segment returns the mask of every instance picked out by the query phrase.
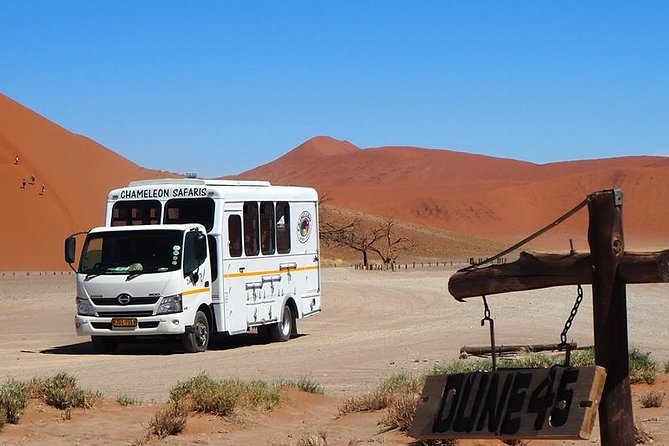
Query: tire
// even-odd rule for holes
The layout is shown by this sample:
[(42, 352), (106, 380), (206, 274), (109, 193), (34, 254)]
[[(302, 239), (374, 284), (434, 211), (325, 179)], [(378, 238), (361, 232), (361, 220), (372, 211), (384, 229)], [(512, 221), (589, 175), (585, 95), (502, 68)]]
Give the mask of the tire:
[(115, 337), (101, 336), (91, 336), (91, 341), (93, 348), (96, 353), (105, 354), (112, 354), (116, 352), (118, 345), (118, 341)]
[(191, 332), (183, 334), (183, 345), (186, 352), (190, 353), (205, 352), (209, 343), (210, 335), (209, 322), (204, 312), (198, 311), (196, 314)]
[(281, 318), (277, 323), (270, 326), (270, 331), (271, 339), (276, 342), (284, 342), (289, 340), (290, 338), (296, 331), (295, 325), (296, 321), (290, 306), (286, 304), (281, 314)]

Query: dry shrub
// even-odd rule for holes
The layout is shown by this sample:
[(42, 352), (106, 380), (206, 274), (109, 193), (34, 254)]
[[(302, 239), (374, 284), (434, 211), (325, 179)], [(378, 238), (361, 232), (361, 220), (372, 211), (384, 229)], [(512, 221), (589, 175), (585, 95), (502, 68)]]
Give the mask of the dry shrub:
[(651, 432), (646, 430), (644, 425), (641, 423), (635, 423), (635, 444), (648, 444), (653, 443), (654, 437)]
[(381, 421), (381, 424), (389, 430), (392, 429), (397, 429), (403, 432), (407, 432), (411, 426), (420, 397), (417, 393), (411, 392), (407, 392), (399, 395), (392, 399), (388, 407), (387, 413)]
[(182, 432), (186, 424), (188, 414), (188, 410), (184, 405), (177, 402), (171, 402), (166, 409), (158, 411), (150, 421), (149, 423), (150, 433), (161, 439), (171, 435), (176, 435)]
[(0, 430), (1, 432), (3, 427), (6, 422), (6, 413), (4, 408), (0, 407)]
[(325, 431), (320, 431), (316, 434), (310, 434), (300, 437), (297, 442), (297, 446), (327, 446), (327, 435)]
[(661, 406), (663, 401), (664, 393), (657, 391), (651, 391), (640, 395), (640, 403), (643, 408), (656, 408)]

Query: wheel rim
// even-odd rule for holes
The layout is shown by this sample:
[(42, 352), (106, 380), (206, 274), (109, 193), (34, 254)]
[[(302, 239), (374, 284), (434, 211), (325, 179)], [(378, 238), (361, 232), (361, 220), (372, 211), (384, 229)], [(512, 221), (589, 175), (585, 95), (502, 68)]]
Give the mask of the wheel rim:
[(283, 315), (281, 323), (281, 330), (284, 337), (290, 335), (291, 330), (292, 318), (291, 311), (289, 307), (285, 306), (283, 311)]
[(199, 348), (203, 348), (207, 344), (208, 332), (207, 327), (205, 321), (199, 320), (195, 327), (195, 342)]

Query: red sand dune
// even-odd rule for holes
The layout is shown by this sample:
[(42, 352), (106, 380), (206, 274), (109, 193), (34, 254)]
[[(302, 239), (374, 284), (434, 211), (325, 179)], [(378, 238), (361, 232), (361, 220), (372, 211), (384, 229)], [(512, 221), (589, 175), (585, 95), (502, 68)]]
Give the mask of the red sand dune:
[[(501, 240), (519, 239), (547, 224), (584, 199), (589, 192), (620, 187), (624, 193), (624, 222), (628, 247), (645, 247), (665, 241), (669, 235), (669, 209), (663, 205), (669, 192), (669, 158), (642, 156), (553, 163), (541, 165), (526, 162), (458, 152), (410, 147), (384, 147), (360, 149), (347, 142), (321, 136), (310, 140), (274, 161), (241, 174), (238, 178), (255, 179), (263, 178), (278, 183), (310, 185), (327, 195), (331, 204), (410, 222), (423, 224), (464, 234)], [(568, 248), (565, 233), (580, 241), (579, 249), (586, 249), (587, 209), (582, 211), (543, 239), (546, 246), (558, 244), (564, 249)]]
[[(1, 217), (0, 244), (4, 249), (4, 255), (0, 257), (0, 270), (11, 271), (34, 270), (62, 270), (68, 268), (63, 259), (63, 239), (73, 232), (89, 229), (102, 223), (107, 194), (110, 189), (121, 186), (132, 180), (159, 176), (160, 172), (144, 169), (88, 138), (74, 134), (26, 108), (0, 93), (0, 199)], [(29, 183), (32, 174), (36, 176), (35, 184)], [(21, 188), (23, 178), (27, 181), (25, 189)], [(41, 194), (41, 185), (45, 185), (45, 192)], [(15, 158), (18, 154), (19, 163), (15, 165)]]
[[(662, 244), (669, 237), (669, 227), (665, 224), (669, 213), (664, 205), (669, 189), (669, 157), (634, 157), (555, 163), (543, 165), (451, 151), (406, 147), (384, 147), (361, 149), (348, 142), (322, 136), (313, 138), (274, 161), (239, 175), (246, 179), (268, 179), (276, 184), (312, 185), (334, 205), (363, 212), (478, 237), (505, 241), (519, 238), (546, 224), (583, 199), (589, 192), (610, 188), (623, 188), (625, 195), (624, 221), (628, 248)], [(0, 240), (6, 254), (0, 258), (0, 270), (61, 270), (67, 268), (61, 257), (64, 236), (102, 223), (107, 192), (132, 180), (171, 175), (165, 172), (144, 169), (86, 137), (74, 134), (0, 94), (0, 202), (2, 221)], [(577, 249), (583, 250), (588, 216), (582, 211), (575, 220), (559, 228), (552, 237), (545, 237), (547, 246), (552, 241), (566, 250), (565, 233), (578, 240)], [(22, 179), (29, 180), (33, 173), (37, 181), (21, 189)], [(42, 183), (47, 190), (40, 195)], [(13, 164), (18, 154), (20, 163)]]

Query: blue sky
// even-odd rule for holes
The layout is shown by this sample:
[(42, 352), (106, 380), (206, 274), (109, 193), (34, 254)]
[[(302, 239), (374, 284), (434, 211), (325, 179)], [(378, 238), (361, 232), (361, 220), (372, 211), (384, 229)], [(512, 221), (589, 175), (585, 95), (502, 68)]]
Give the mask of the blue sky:
[(237, 173), (273, 160), (314, 135), (329, 135), (361, 146), (404, 145), (450, 149), (543, 163), (553, 161), (640, 154), (669, 155), (669, 8), (665, 2), (527, 1), (216, 1), (0, 1), (0, 91), (72, 131), (94, 139), (144, 167), (182, 172), (195, 171), (206, 177)]

